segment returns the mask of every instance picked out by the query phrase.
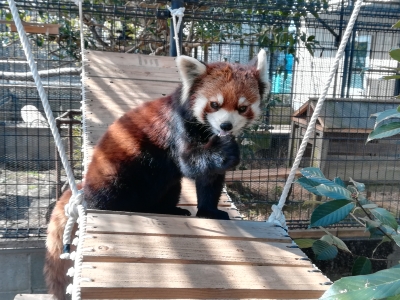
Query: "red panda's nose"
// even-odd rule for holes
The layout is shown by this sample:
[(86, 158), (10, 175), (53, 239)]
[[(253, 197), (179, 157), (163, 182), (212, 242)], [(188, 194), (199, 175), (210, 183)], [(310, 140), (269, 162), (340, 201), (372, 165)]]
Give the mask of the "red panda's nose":
[(232, 123), (228, 122), (225, 122), (220, 124), (220, 128), (224, 131), (228, 131), (232, 130), (233, 126), (232, 127)]

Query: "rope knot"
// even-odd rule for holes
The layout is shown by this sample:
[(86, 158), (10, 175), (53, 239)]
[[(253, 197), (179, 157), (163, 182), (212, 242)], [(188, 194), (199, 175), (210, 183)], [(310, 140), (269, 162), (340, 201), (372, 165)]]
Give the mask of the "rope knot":
[(79, 214), (78, 209), (78, 205), (84, 202), (84, 195), (83, 190), (84, 189), (80, 190), (75, 194), (72, 195), (69, 201), (70, 202), (65, 205), (65, 213), (67, 217), (71, 217), (75, 219), (75, 220), (78, 218)]
[(177, 17), (180, 19), (184, 17), (184, 15), (185, 7), (181, 7), (176, 9), (171, 9), (168, 5), (168, 10), (169, 10), (172, 16), (176, 16)]
[(272, 205), (271, 210), (272, 208), (272, 212), (268, 219), (268, 222), (275, 224), (284, 228), (287, 230), (286, 220), (281, 208), (276, 205)]

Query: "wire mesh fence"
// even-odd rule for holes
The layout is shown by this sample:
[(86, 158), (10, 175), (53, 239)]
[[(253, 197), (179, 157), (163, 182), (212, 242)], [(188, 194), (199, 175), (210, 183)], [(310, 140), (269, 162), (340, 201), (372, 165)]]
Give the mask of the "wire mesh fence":
[[(258, 125), (240, 137), (242, 161), (236, 170), (227, 177), (227, 184), (230, 195), (245, 218), (263, 220), (269, 215), (271, 205), (279, 199), (286, 178), (318, 96), (322, 89), (353, 7), (351, 1), (264, 1), (248, 0), (194, 1), (185, 1), (185, 14), (182, 41), (182, 53), (206, 62), (223, 61), (246, 63), (254, 57), (260, 47), (268, 50), (271, 93), (263, 102), (263, 116)], [(301, 167), (312, 166), (321, 168), (330, 179), (338, 175), (344, 180), (352, 179), (367, 183), (367, 196), (399, 217), (400, 187), (398, 183), (400, 176), (398, 138), (381, 140), (365, 145), (366, 137), (373, 127), (372, 113), (399, 106), (396, 97), (400, 92), (399, 80), (382, 80), (383, 76), (397, 74), (397, 62), (389, 58), (388, 51), (399, 46), (399, 33), (393, 26), (400, 14), (400, 5), (394, 1), (365, 1), (328, 95), (329, 99), (318, 122), (314, 138), (309, 142)], [(4, 236), (19, 236), (44, 233), (48, 208), (55, 200), (65, 181), (62, 169), (58, 168), (57, 157), (52, 138), (17, 35), (6, 2), (0, 2), (0, 86), (0, 233)], [(16, 1), (33, 49), (35, 59), (47, 92), (54, 115), (60, 117), (59, 126), (77, 177), (81, 176), (80, 116), (72, 112), (80, 108), (80, 50), (78, 9), (72, 1), (26, 1)], [(169, 55), (170, 37), (170, 20), (166, 1), (89, 1), (83, 3), (85, 48), (104, 51), (135, 53), (154, 55)], [(284, 211), (291, 228), (302, 228), (306, 226), (316, 198), (294, 184)], [(52, 35), (50, 26), (37, 28), (35, 23), (56, 25), (60, 33)]]

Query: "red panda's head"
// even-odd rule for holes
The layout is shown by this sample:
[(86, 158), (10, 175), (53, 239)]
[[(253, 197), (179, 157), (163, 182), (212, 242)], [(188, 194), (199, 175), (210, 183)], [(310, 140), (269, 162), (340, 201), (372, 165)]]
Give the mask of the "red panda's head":
[(238, 135), (242, 129), (249, 125), (259, 117), (260, 113), (260, 103), (263, 96), (267, 91), (268, 81), (266, 58), (265, 50), (261, 50), (257, 57), (256, 65), (246, 65), (223, 63), (204, 64), (191, 57), (181, 56), (177, 58), (177, 64), (183, 83), (181, 98), (182, 104), (189, 100), (194, 115), (199, 122), (209, 125), (211, 129), (215, 134), (224, 135), (229, 134)]

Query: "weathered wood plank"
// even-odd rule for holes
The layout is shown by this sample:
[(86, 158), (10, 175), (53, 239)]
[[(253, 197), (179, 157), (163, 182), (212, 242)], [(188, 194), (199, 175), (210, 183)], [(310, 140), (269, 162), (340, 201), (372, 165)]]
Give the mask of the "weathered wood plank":
[[(364, 230), (366, 228), (338, 228), (332, 229), (326, 229), (332, 234), (340, 238), (369, 238), (370, 234)], [(313, 238), (318, 239), (327, 234), (325, 231), (318, 229), (298, 229), (296, 230), (290, 230), (289, 233), (292, 239), (309, 238)]]
[[(62, 26), (59, 24), (48, 24), (38, 23), (22, 22), (23, 27), (26, 33), (42, 34), (57, 35), (59, 34), (59, 28)], [(14, 22), (15, 21), (10, 21), (0, 20), (0, 24), (6, 24), (10, 25), (11, 32), (17, 32), (17, 28)]]
[(196, 237), (231, 239), (258, 240), (276, 242), (290, 243), (291, 239), (287, 236), (286, 231), (279, 227), (268, 226), (266, 222), (226, 220), (221, 220), (203, 219), (187, 217), (156, 216), (149, 214), (143, 214), (116, 212), (108, 212), (92, 210), (88, 210), (88, 221), (87, 232), (92, 234), (99, 233), (115, 233), (138, 235), (161, 236)]
[(298, 249), (288, 249), (286, 243), (252, 241), (197, 238), (168, 237), (160, 236), (121, 235), (106, 234), (94, 234), (92, 238), (85, 239), (83, 249), (83, 258), (85, 262), (129, 262), (152, 263), (180, 263), (185, 264), (192, 263), (213, 264), (252, 265), (305, 267), (310, 268), (312, 263), (301, 259), (306, 257), (302, 251)]
[(117, 53), (113, 52), (91, 51), (86, 51), (86, 57), (88, 61), (87, 65), (89, 69), (95, 67), (93, 66), (102, 65), (107, 67), (112, 65), (117, 66), (132, 67), (139, 66), (145, 66), (157, 68), (176, 68), (176, 62), (175, 64), (176, 57), (157, 56), (153, 56), (138, 54)]
[(295, 298), (299, 299), (320, 297), (328, 287), (318, 284), (328, 281), (324, 276), (318, 273), (308, 272), (308, 268), (295, 268), (275, 266), (213, 265), (185, 264), (110, 263), (92, 262), (88, 263), (93, 269), (83, 267), (82, 278), (89, 278), (91, 282), (81, 281), (82, 299), (93, 299), (154, 298), (171, 299), (192, 298), (199, 299), (222, 298), (267, 298), (280, 299)]

